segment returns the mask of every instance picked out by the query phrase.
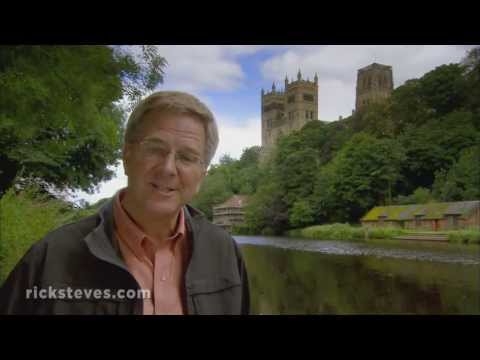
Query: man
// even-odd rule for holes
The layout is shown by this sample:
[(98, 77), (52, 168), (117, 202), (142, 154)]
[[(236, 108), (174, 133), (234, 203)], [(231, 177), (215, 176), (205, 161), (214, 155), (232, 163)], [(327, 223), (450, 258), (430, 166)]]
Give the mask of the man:
[(123, 162), (128, 181), (127, 187), (121, 190), (95, 215), (57, 229), (32, 246), (7, 279), (0, 292), (0, 313), (15, 314), (247, 314), (249, 310), (249, 291), (247, 275), (243, 259), (235, 242), (226, 232), (208, 222), (204, 216), (187, 204), (198, 191), (218, 145), (218, 132), (214, 117), (205, 105), (191, 95), (179, 92), (157, 92), (140, 102), (128, 119), (123, 150)]

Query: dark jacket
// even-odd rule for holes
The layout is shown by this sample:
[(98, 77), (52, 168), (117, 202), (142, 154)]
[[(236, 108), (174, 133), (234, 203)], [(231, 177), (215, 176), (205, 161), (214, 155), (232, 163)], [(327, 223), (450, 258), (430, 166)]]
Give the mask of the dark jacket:
[[(139, 285), (128, 270), (123, 260), (116, 240), (113, 235), (113, 201), (111, 200), (96, 214), (74, 223), (63, 226), (53, 231), (40, 241), (32, 246), (10, 274), (0, 290), (0, 314), (143, 314), (143, 299), (96, 299), (92, 297), (79, 299), (60, 297), (57, 291), (55, 299), (26, 299), (26, 290), (51, 288), (71, 292), (75, 289), (102, 289), (114, 294), (119, 290), (139, 290)], [(184, 209), (188, 235), (191, 242), (191, 256), (185, 276), (186, 309), (188, 314), (249, 314), (249, 289), (247, 275), (243, 259), (235, 242), (229, 234), (222, 229), (212, 224), (196, 210), (187, 205)]]

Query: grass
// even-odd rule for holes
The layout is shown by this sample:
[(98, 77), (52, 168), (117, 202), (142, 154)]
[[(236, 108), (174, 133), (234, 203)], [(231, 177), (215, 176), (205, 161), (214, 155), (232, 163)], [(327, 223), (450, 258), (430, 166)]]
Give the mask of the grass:
[[(348, 224), (334, 223), (336, 224), (318, 225), (305, 228), (292, 230), (288, 232), (288, 236), (293, 236), (305, 238), (327, 240), (338, 240), (361, 241), (365, 240), (367, 233), (367, 228), (359, 226), (353, 226)], [(387, 228), (368, 228), (368, 238), (375, 239), (389, 239), (407, 233), (407, 231), (401, 229), (385, 227)]]
[[(367, 231), (367, 227), (355, 226), (337, 223), (336, 224), (318, 225), (308, 227), (301, 229), (296, 229), (288, 231), (288, 236), (322, 240), (335, 240), (362, 241), (366, 239)], [(461, 243), (480, 244), (480, 230), (459, 230), (442, 232), (448, 234), (448, 241), (454, 243)], [(397, 236), (410, 234), (414, 231), (390, 227), (381, 227), (377, 228), (368, 228), (368, 239), (392, 239)]]
[(474, 244), (480, 244), (480, 230), (470, 229), (468, 230), (464, 230), (448, 231), (444, 232), (448, 235), (448, 241), (454, 243), (460, 243), (467, 244), (465, 243)]

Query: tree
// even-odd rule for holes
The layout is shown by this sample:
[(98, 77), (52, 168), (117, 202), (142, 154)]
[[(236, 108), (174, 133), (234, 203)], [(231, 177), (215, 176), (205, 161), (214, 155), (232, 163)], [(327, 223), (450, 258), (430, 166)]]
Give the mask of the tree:
[(404, 193), (411, 193), (415, 188), (420, 187), (430, 188), (434, 182), (435, 172), (441, 169), (448, 169), (458, 158), (460, 153), (465, 149), (477, 143), (480, 139), (480, 134), (473, 124), (473, 113), (462, 111), (454, 111), (440, 118), (431, 120), (427, 123), (419, 127), (409, 126), (399, 138), (399, 140), (406, 152), (407, 160), (404, 164), (404, 169), (402, 169), (407, 181)]
[(123, 133), (124, 111), (119, 103), (124, 98), (132, 104), (163, 80), (163, 68), (167, 62), (151, 47), (144, 47), (139, 51), (145, 55), (135, 58), (119, 48), (104, 46), (1, 46), (0, 51), (0, 86), (2, 93), (0, 100), (0, 194), (12, 185), (15, 178), (32, 178), (47, 191), (52, 187), (62, 190), (81, 190), (92, 192), (97, 184), (113, 177), (112, 166), (116, 165), (120, 155), (120, 143)]
[(395, 135), (395, 126), (392, 119), (391, 112), (391, 99), (387, 99), (382, 101), (378, 101), (371, 104), (363, 111), (357, 117), (354, 124), (356, 131), (362, 131), (372, 135), (378, 138), (388, 137), (390, 138)]
[(355, 222), (370, 208), (379, 204), (390, 204), (395, 186), (401, 179), (400, 169), (405, 157), (403, 149), (395, 140), (387, 139), (377, 139), (365, 133), (357, 133), (350, 140), (327, 166), (325, 170), (319, 172), (314, 193), (314, 202), (317, 209), (323, 207), (323, 212), (327, 214), (329, 220)]
[(427, 73), (420, 79), (420, 95), (424, 100), (426, 105), (433, 110), (435, 116), (442, 116), (456, 110), (461, 110), (465, 104), (466, 94), (465, 88), (466, 84), (463, 74), (463, 67), (459, 64), (450, 64), (448, 65), (442, 65)]
[(258, 164), (260, 153), (260, 149), (262, 149), (258, 146), (252, 146), (252, 147), (244, 149), (241, 156), (239, 160), (239, 166), (243, 168), (251, 166), (257, 166)]
[(283, 200), (277, 183), (271, 180), (268, 180), (261, 184), (254, 196), (252, 196), (246, 208), (245, 215), (245, 220), (252, 233), (263, 234), (281, 234), (289, 227), (288, 214), (288, 210), (287, 206)]
[(480, 130), (480, 47), (475, 47), (468, 52), (466, 57), (463, 59), (462, 63), (464, 71), (464, 75), (466, 80), (465, 90), (467, 98), (467, 108), (474, 113), (475, 117), (475, 123), (476, 127)]
[(433, 195), (429, 188), (418, 187), (410, 196), (405, 196), (401, 195), (396, 198), (394, 202), (395, 205), (422, 204), (428, 203), (435, 202), (436, 200)]
[(249, 195), (255, 193), (259, 181), (261, 177), (260, 172), (257, 166), (258, 165), (259, 147), (244, 148), (244, 150), (239, 160), (233, 158), (229, 155), (223, 155), (220, 159), (219, 164), (211, 166), (205, 178), (198, 194), (192, 202), (192, 205), (204, 212), (209, 219), (212, 219), (212, 210), (215, 205), (218, 205), (226, 200), (234, 194), (238, 194)]
[(292, 226), (297, 228), (302, 227), (313, 224), (314, 218), (314, 212), (311, 206), (306, 200), (300, 200), (295, 202), (290, 213), (289, 217), (289, 221)]
[(438, 199), (442, 201), (457, 201), (476, 200), (480, 199), (480, 145), (476, 145), (464, 150), (459, 158), (448, 171), (444, 170), (440, 170), (436, 172), (435, 179), (433, 186), (433, 192)]
[(199, 192), (193, 200), (192, 199), (191, 205), (202, 211), (208, 219), (212, 220), (213, 214), (213, 207), (222, 203), (234, 194), (233, 193), (228, 186), (222, 173), (220, 172), (214, 172), (216, 173), (207, 175), (204, 179)]
[(395, 129), (394, 131), (396, 135), (400, 134), (409, 126), (420, 126), (433, 117), (433, 112), (427, 105), (424, 98), (420, 95), (421, 91), (420, 79), (412, 79), (406, 81), (404, 84), (393, 90), (390, 101), (391, 103), (391, 111), (392, 121)]

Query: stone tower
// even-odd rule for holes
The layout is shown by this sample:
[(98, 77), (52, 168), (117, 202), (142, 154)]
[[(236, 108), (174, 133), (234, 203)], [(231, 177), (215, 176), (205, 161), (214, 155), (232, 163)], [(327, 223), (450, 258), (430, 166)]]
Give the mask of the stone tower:
[(356, 97), (356, 111), (362, 110), (367, 105), (375, 101), (389, 97), (393, 89), (393, 80), (392, 67), (387, 65), (383, 65), (376, 63), (374, 63), (358, 70), (357, 76)]
[(267, 150), (273, 146), (280, 136), (288, 134), (293, 131), (301, 129), (307, 122), (318, 119), (318, 77), (315, 73), (314, 81), (303, 80), (300, 69), (297, 74), (297, 81), (289, 81), (287, 76), (285, 79), (285, 86), (284, 91), (276, 91), (275, 82), (272, 86), (272, 91), (266, 93), (262, 88), (262, 94), (261, 98), (262, 106), (262, 147)]

